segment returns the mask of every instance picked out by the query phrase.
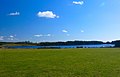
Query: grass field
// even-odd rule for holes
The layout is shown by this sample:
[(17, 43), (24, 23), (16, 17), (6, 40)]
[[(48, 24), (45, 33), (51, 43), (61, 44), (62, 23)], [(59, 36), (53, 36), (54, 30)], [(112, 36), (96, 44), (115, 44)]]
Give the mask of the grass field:
[(106, 49), (102, 48), (104, 49), (0, 49), (0, 77), (120, 77), (120, 49), (115, 48), (111, 49), (107, 48)]

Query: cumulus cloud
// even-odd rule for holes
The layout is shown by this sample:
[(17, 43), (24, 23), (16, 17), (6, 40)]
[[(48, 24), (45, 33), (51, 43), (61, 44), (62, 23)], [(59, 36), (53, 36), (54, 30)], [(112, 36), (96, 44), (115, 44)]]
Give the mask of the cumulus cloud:
[(0, 40), (4, 40), (4, 36), (0, 36)]
[(11, 16), (16, 16), (20, 15), (20, 12), (14, 12), (12, 13), (7, 14)]
[(81, 30), (82, 34), (84, 31), (85, 30)]
[(45, 35), (49, 37), (52, 35), (50, 34)]
[(17, 35), (13, 36), (15, 35), (10, 35), (8, 38), (8, 40), (15, 40), (16, 39), (15, 36)]
[(52, 18), (59, 18), (59, 16), (58, 16), (51, 11), (45, 11), (43, 12), (38, 12), (37, 16), (39, 17)]
[(70, 34), (67, 34), (67, 36), (70, 36)]
[(39, 35), (33, 35), (36, 37), (42, 37), (44, 35), (41, 34)]
[(103, 2), (100, 4), (100, 8), (101, 7), (105, 6), (105, 2)]
[(65, 30), (62, 30), (62, 32), (67, 33), (69, 31)]
[(17, 35), (10, 35), (8, 36), (0, 36), (0, 41), (4, 40), (5, 41), (17, 41), (18, 40), (15, 36)]
[(50, 34), (42, 35), (44, 34), (39, 34), (37, 35), (33, 35), (36, 37), (47, 37), (45, 36), (49, 37), (52, 35)]
[(82, 1), (73, 1), (73, 4), (79, 5), (83, 5), (85, 3)]
[(12, 35), (9, 36), (12, 38), (14, 38), (14, 36)]
[(14, 40), (14, 38), (8, 38), (8, 40)]

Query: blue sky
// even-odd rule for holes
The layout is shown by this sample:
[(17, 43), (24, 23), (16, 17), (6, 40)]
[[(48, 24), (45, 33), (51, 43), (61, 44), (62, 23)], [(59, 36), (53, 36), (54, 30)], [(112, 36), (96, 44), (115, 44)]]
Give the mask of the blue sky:
[(0, 0), (0, 41), (23, 41), (27, 40), (35, 42), (48, 41), (58, 41), (77, 40), (97, 40), (108, 41), (120, 39), (120, 0), (72, 0)]

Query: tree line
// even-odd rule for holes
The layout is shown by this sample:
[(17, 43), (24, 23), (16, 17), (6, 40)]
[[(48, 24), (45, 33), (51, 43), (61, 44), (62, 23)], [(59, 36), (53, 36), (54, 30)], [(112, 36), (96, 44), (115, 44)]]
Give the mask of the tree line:
[(0, 42), (0, 45), (11, 44), (16, 44), (29, 45), (43, 46), (54, 46), (67, 45), (90, 45), (103, 44), (115, 44), (115, 47), (120, 47), (120, 40), (116, 40), (116, 41), (109, 42), (97, 41), (73, 41), (59, 42), (46, 42), (34, 43), (29, 41), (19, 42)]

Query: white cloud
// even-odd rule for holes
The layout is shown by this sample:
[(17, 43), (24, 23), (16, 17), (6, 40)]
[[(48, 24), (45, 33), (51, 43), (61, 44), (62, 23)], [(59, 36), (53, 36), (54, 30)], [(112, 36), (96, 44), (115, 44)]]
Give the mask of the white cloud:
[(39, 17), (52, 18), (59, 18), (59, 16), (58, 16), (51, 11), (45, 11), (43, 12), (38, 12), (37, 16)]
[(4, 36), (0, 36), (0, 40), (4, 40)]
[(52, 35), (50, 34), (44, 35), (40, 34), (38, 35), (33, 35), (36, 37), (50, 37)]
[(16, 40), (15, 36), (17, 35), (12, 36), (14, 35), (10, 35), (8, 38), (8, 40)]
[(70, 34), (67, 34), (67, 36), (70, 36)]
[(0, 36), (0, 40), (9, 41), (17, 41), (18, 40), (15, 36), (17, 35), (12, 36), (14, 35), (11, 35), (7, 36)]
[(85, 30), (81, 30), (82, 34), (84, 31)]
[(62, 30), (62, 32), (67, 33), (69, 31), (65, 30)]
[(51, 34), (47, 34), (46, 36), (51, 36)]
[(100, 4), (100, 8), (101, 7), (105, 6), (105, 2), (103, 2)]
[(10, 35), (10, 38), (14, 38), (14, 36)]
[(33, 35), (36, 37), (42, 37), (44, 35), (41, 34), (39, 35)]
[(82, 1), (73, 1), (73, 4), (79, 5), (83, 5), (85, 3)]
[(20, 12), (14, 12), (12, 13), (7, 14), (11, 16), (16, 16), (20, 15)]
[(14, 40), (14, 38), (8, 38), (8, 40)]

